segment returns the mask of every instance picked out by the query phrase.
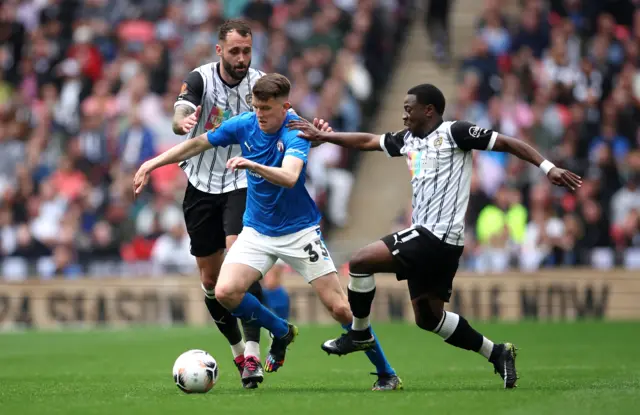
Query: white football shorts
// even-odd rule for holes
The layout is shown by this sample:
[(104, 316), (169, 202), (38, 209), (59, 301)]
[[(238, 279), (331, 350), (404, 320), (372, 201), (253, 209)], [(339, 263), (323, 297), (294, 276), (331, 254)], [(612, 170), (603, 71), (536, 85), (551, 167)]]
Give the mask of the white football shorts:
[(264, 276), (279, 258), (304, 277), (308, 283), (331, 272), (336, 272), (336, 268), (323, 240), (319, 226), (315, 226), (288, 235), (273, 237), (264, 235), (249, 227), (244, 227), (236, 241), (226, 255), (224, 263), (240, 263), (256, 269)]

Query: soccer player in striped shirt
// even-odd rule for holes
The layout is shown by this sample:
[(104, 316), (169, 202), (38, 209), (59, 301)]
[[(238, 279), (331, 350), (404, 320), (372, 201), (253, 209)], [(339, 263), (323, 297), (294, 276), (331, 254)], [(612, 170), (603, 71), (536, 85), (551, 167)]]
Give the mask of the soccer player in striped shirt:
[(455, 313), (444, 310), (444, 304), (449, 301), (452, 291), (452, 284), (464, 246), (464, 219), (469, 198), (472, 169), (472, 150), (507, 152), (540, 167), (551, 183), (573, 190), (581, 186), (581, 178), (569, 171), (556, 167), (525, 142), (477, 126), (465, 121), (444, 122), (445, 97), (438, 88), (430, 84), (422, 84), (410, 89), (404, 101), (403, 110), (404, 129), (398, 132), (384, 134), (321, 132), (310, 123), (299, 120), (288, 123), (289, 128), (300, 131), (300, 136), (311, 141), (329, 142), (346, 147), (369, 151), (382, 151), (391, 157), (406, 157), (411, 171), (413, 194), (412, 227), (389, 235), (357, 251), (349, 262), (350, 276), (348, 295), (354, 318), (352, 329), (338, 338), (326, 341), (322, 347), (328, 353), (340, 355), (370, 349), (372, 342), (369, 317), (375, 290), (374, 273), (395, 273), (399, 280), (407, 280), (416, 323), (422, 329), (436, 333), (451, 345), (481, 354), (491, 363), (503, 379), (504, 388), (516, 387), (517, 376), (515, 363), (516, 349), (512, 343), (495, 344), (471, 327), (465, 318)]

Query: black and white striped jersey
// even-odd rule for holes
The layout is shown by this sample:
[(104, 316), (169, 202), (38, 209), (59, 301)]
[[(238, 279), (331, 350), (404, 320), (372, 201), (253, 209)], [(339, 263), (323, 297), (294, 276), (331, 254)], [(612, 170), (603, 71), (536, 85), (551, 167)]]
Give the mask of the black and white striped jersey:
[[(195, 128), (187, 135), (187, 139), (199, 136), (229, 118), (252, 110), (252, 89), (255, 83), (264, 73), (260, 71), (250, 68), (244, 79), (238, 84), (233, 86), (229, 85), (221, 78), (219, 70), (219, 63), (210, 63), (199, 67), (189, 73), (182, 86), (181, 92), (173, 106), (188, 105), (195, 109), (198, 105), (202, 105), (201, 117)], [(233, 157), (240, 156), (241, 152), (239, 145), (232, 145), (225, 147), (216, 147), (206, 151), (180, 164), (187, 175), (190, 183), (196, 188), (201, 191), (213, 194), (220, 194), (247, 187), (246, 174), (244, 170), (229, 171), (226, 167), (227, 160)]]
[(491, 150), (496, 140), (498, 133), (491, 130), (484, 129), (465, 121), (443, 122), (425, 137), (415, 137), (407, 129), (392, 133), (383, 134), (380, 138), (380, 146), (389, 157), (405, 156), (411, 175), (411, 182), (413, 191), (412, 202), (412, 224), (422, 226), (448, 244), (464, 246), (464, 221), (469, 199), (472, 169), (472, 149)]

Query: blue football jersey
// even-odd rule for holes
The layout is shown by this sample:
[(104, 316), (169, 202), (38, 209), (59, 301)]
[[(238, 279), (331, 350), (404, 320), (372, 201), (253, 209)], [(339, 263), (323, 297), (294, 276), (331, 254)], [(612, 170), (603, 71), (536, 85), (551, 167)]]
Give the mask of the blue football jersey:
[(233, 144), (240, 144), (244, 158), (266, 166), (281, 167), (284, 156), (292, 156), (303, 160), (304, 166), (294, 187), (290, 189), (273, 184), (269, 182), (256, 173), (247, 170), (248, 187), (246, 208), (243, 219), (244, 226), (253, 228), (260, 233), (269, 236), (281, 236), (291, 234), (319, 224), (321, 216), (316, 205), (305, 188), (306, 164), (311, 142), (298, 137), (299, 130), (290, 130), (285, 126), (290, 119), (298, 119), (297, 115), (289, 113), (279, 131), (274, 134), (267, 134), (260, 130), (256, 113), (245, 113), (224, 121), (216, 130), (207, 132), (208, 141), (214, 146), (227, 146)]

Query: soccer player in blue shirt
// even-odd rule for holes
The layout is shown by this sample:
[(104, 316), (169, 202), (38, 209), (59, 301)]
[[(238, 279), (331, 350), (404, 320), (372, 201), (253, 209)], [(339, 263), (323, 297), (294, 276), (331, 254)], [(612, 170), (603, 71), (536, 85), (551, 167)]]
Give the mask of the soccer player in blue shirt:
[[(248, 179), (247, 203), (243, 221), (244, 227), (237, 240), (226, 255), (215, 290), (216, 299), (233, 314), (247, 321), (254, 321), (271, 332), (274, 337), (265, 365), (266, 372), (275, 372), (283, 365), (287, 347), (297, 336), (297, 328), (274, 314), (246, 290), (262, 277), (280, 258), (305, 278), (335, 320), (339, 322), (347, 329), (351, 327), (353, 317), (346, 296), (340, 284), (334, 264), (323, 241), (319, 225), (321, 215), (305, 187), (305, 171), (310, 142), (298, 137), (299, 130), (289, 130), (285, 124), (299, 117), (290, 111), (288, 99), (291, 86), (287, 78), (278, 74), (268, 74), (259, 79), (252, 90), (254, 112), (236, 116), (222, 123), (215, 129), (178, 145), (154, 159), (135, 175), (134, 187), (137, 194), (148, 181), (149, 174), (154, 168), (188, 159), (214, 146), (241, 145), (243, 156), (229, 159), (226, 165), (229, 170), (246, 169)], [(373, 385), (373, 390), (393, 390), (402, 388), (402, 383), (388, 362), (377, 340), (376, 346), (366, 354), (377, 369), (378, 380)]]

